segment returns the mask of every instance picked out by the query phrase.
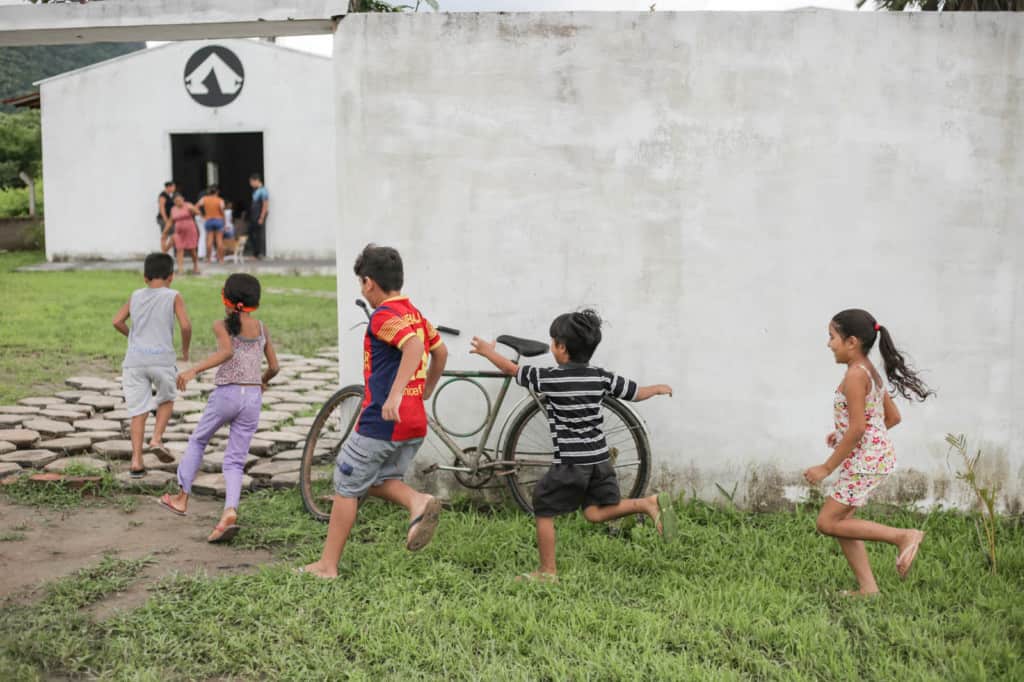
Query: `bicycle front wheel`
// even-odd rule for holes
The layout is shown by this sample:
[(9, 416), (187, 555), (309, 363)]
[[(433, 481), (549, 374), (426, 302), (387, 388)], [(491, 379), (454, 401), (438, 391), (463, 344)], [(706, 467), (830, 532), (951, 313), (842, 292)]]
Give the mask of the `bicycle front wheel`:
[[(520, 508), (529, 513), (533, 513), (532, 500), (534, 486), (552, 464), (554, 450), (546, 412), (536, 401), (532, 401), (519, 412), (512, 423), (503, 453), (503, 461), (507, 463), (505, 476), (513, 497)], [(609, 451), (609, 457), (615, 469), (622, 499), (640, 497), (646, 488), (650, 473), (650, 447), (645, 429), (635, 414), (619, 401), (606, 396), (601, 404), (605, 436)]]
[(300, 472), (300, 491), (305, 508), (317, 520), (324, 522), (329, 520), (334, 492), (333, 485), (333, 474), (337, 455), (345, 441), (352, 432), (361, 411), (365, 388), (361, 385), (350, 385), (339, 390), (324, 403), (308, 433), (302, 456)]

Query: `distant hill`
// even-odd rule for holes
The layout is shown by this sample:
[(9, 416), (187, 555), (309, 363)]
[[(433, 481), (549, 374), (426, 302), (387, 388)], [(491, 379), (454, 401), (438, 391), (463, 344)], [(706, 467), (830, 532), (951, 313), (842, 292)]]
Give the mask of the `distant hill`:
[[(35, 81), (145, 48), (145, 43), (99, 43), (79, 45), (38, 46), (20, 47), (0, 47), (0, 100), (13, 96), (31, 93), (36, 89), (31, 84)], [(11, 109), (0, 104), (0, 111)]]

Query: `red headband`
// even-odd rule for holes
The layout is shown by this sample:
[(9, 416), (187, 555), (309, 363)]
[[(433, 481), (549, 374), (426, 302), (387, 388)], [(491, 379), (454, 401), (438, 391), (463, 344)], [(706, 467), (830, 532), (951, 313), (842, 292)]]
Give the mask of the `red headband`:
[(876, 322), (874, 325), (874, 329), (876, 332), (880, 330), (881, 326), (881, 325)]
[(246, 306), (241, 302), (232, 302), (225, 296), (223, 288), (222, 291), (222, 301), (225, 306), (233, 308), (239, 312), (252, 312), (258, 309), (258, 306)]

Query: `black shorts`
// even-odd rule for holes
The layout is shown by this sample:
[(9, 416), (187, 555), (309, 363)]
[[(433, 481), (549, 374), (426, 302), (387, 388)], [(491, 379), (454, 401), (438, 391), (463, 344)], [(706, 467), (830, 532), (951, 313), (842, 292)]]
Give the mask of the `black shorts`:
[(613, 505), (620, 502), (621, 496), (615, 470), (611, 462), (607, 461), (592, 465), (582, 465), (563, 463), (553, 465), (537, 483), (534, 488), (533, 501), (534, 515), (541, 517), (550, 517), (570, 513), (584, 507)]

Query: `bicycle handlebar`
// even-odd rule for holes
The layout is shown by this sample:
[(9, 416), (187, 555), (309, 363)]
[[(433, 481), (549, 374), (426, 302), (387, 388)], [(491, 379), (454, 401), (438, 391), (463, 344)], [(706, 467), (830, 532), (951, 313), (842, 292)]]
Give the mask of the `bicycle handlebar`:
[[(357, 298), (354, 303), (363, 310), (368, 320), (369, 320), (372, 312), (367, 302), (360, 298)], [(461, 333), (459, 329), (454, 328), (442, 325), (437, 325), (435, 328), (440, 332), (456, 336), (460, 335)]]

